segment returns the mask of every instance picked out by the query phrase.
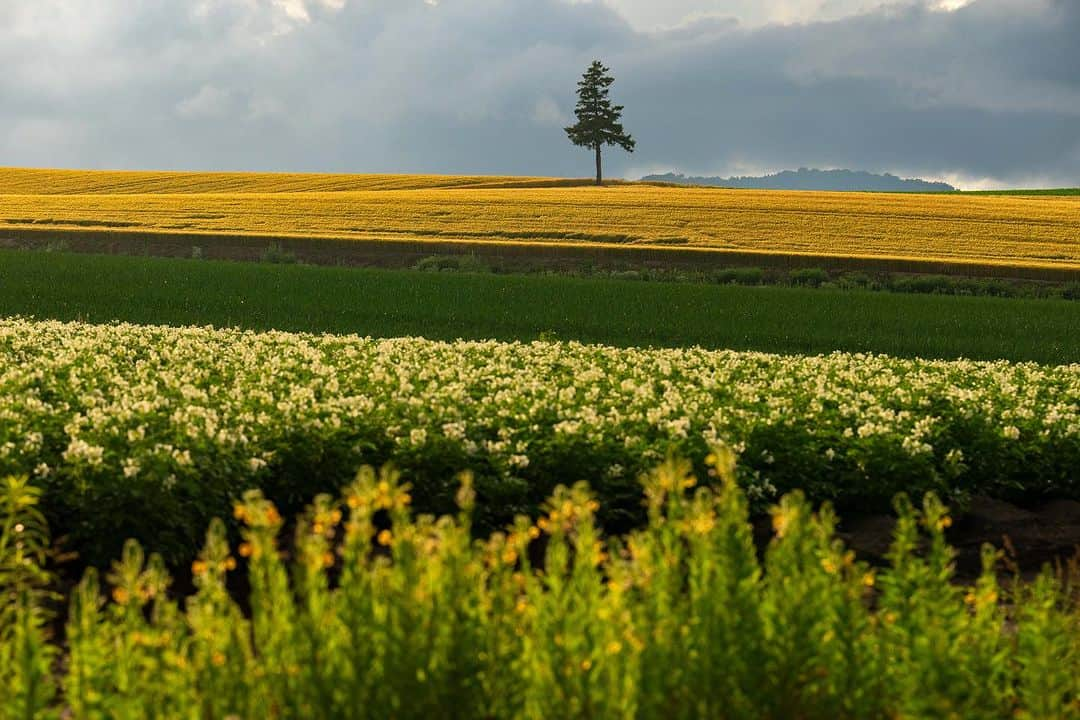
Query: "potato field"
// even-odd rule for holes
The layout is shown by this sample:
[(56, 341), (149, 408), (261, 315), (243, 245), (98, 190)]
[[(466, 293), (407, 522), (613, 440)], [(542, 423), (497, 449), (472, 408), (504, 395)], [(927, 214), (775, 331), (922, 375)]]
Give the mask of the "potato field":
[(415, 483), (420, 509), (439, 512), (453, 507), (453, 474), (467, 469), (477, 476), (478, 522), (497, 527), (518, 512), (534, 512), (557, 484), (589, 480), (603, 501), (600, 516), (612, 531), (640, 521), (638, 476), (673, 453), (701, 462), (717, 443), (735, 448), (746, 493), (763, 507), (793, 489), (850, 507), (888, 507), (896, 492), (935, 492), (958, 501), (971, 494), (1080, 497), (1080, 366), (906, 360), (850, 354), (805, 357), (688, 349), (641, 350), (563, 343), (434, 342), (409, 338), (377, 340), (358, 337), (7, 320), (0, 323), (0, 429), (0, 474), (29, 475), (44, 488), (43, 509), (58, 532), (71, 536), (87, 557), (110, 558), (127, 536), (135, 536), (175, 560), (191, 559), (208, 519), (227, 513), (230, 501), (247, 488), (261, 487), (277, 502), (295, 506), (321, 491), (338, 491), (360, 465), (395, 462)]

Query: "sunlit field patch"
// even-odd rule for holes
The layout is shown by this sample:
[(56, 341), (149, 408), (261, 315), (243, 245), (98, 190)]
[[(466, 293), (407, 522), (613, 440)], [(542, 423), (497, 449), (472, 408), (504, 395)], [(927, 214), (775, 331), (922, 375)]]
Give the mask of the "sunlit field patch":
[(211, 236), (257, 236), (377, 241), (450, 242), (653, 248), (671, 253), (696, 250), (843, 258), (868, 258), (883, 262), (912, 260), (1080, 270), (1080, 203), (1076, 197), (1038, 197), (749, 191), (623, 184), (604, 188), (574, 187), (581, 182), (540, 179), (422, 176), (313, 176), (297, 175), (88, 173), (0, 170), (0, 224), (13, 238), (22, 233), (93, 231), (149, 235), (177, 233)]

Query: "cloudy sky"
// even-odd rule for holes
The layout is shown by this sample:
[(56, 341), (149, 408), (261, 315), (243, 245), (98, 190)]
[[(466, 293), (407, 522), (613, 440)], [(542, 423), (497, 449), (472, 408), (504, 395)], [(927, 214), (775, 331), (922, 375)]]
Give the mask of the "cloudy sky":
[(798, 167), (845, 167), (949, 180), (967, 187), (1011, 185), (1080, 185), (1080, 0), (415, 0), (0, 0), (0, 165), (103, 168), (224, 169), (377, 172), (499, 173), (582, 176), (591, 173), (590, 156), (565, 140), (577, 80), (588, 61), (600, 57), (615, 70), (614, 98), (626, 106), (625, 124), (638, 140), (637, 153), (608, 152), (608, 174), (631, 177), (670, 169), (692, 174), (749, 174)]

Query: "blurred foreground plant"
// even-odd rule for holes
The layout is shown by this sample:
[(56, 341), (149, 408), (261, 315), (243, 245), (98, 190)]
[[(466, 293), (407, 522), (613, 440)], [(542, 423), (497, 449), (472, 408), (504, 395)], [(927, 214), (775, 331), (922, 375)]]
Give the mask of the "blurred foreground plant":
[[(203, 552), (192, 568), (196, 590), (181, 607), (165, 595), (170, 580), (160, 559), (130, 542), (107, 576), (109, 601), (92, 570), (72, 594), (64, 662), (49, 670), (61, 648), (47, 637), (42, 611), (46, 531), (34, 508), (36, 492), (17, 479), (4, 484), (2, 554), (4, 606), (0, 642), (0, 717), (108, 718), (514, 718), (882, 718), (1080, 718), (1080, 608), (1062, 580), (1048, 570), (1032, 583), (999, 584), (995, 570), (999, 554), (987, 547), (982, 577), (970, 588), (956, 585), (944, 531), (951, 521), (945, 507), (931, 494), (919, 509), (902, 497), (889, 567), (876, 571), (857, 561), (834, 535), (837, 519), (827, 506), (816, 512), (798, 492), (772, 509), (774, 535), (762, 561), (755, 550), (746, 497), (735, 483), (735, 454), (720, 448), (709, 458), (714, 488), (699, 488), (689, 464), (671, 459), (643, 479), (649, 523), (626, 537), (604, 539), (594, 519), (599, 506), (584, 484), (557, 490), (535, 523), (523, 516), (502, 532), (474, 541), (470, 522), (475, 499), (470, 476), (462, 476), (456, 517), (412, 517), (410, 489), (393, 470), (362, 469), (340, 501), (320, 495), (298, 521), (287, 558), (279, 542), (283, 521), (273, 504), (252, 490), (234, 508), (244, 529), (241, 545), (230, 549), (222, 522), (211, 524)], [(247, 611), (225, 590), (228, 572), (247, 574)]]

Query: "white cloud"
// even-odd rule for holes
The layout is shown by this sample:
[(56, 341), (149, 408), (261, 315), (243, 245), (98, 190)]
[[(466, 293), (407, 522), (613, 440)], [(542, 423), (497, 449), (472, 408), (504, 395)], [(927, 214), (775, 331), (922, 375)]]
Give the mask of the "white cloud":
[(195, 94), (180, 101), (176, 106), (177, 114), (185, 118), (206, 118), (223, 117), (229, 114), (233, 104), (230, 92), (212, 85), (204, 85)]
[(676, 28), (705, 18), (733, 18), (745, 27), (752, 28), (772, 24), (786, 24), (831, 21), (879, 10), (887, 6), (919, 6), (943, 10), (955, 10), (969, 5), (974, 0), (567, 0), (571, 2), (602, 2), (622, 13), (638, 30), (649, 31)]
[(345, 6), (348, 0), (272, 0), (273, 5), (283, 11), (287, 17), (292, 20), (306, 23), (311, 21), (311, 9), (324, 8), (333, 11), (341, 11)]
[[(800, 23), (836, 19), (876, 9), (890, 0), (602, 0), (625, 15), (634, 26), (642, 30), (654, 30), (675, 27), (704, 18), (733, 18), (746, 27), (758, 27), (772, 23)], [(577, 0), (587, 2), (595, 0)]]
[(937, 0), (936, 4), (934, 5), (935, 9), (946, 11), (955, 11), (970, 5), (973, 0)]
[(538, 99), (533, 106), (532, 119), (537, 125), (549, 127), (565, 127), (572, 122), (571, 115), (563, 110), (555, 100), (549, 96), (545, 96)]

